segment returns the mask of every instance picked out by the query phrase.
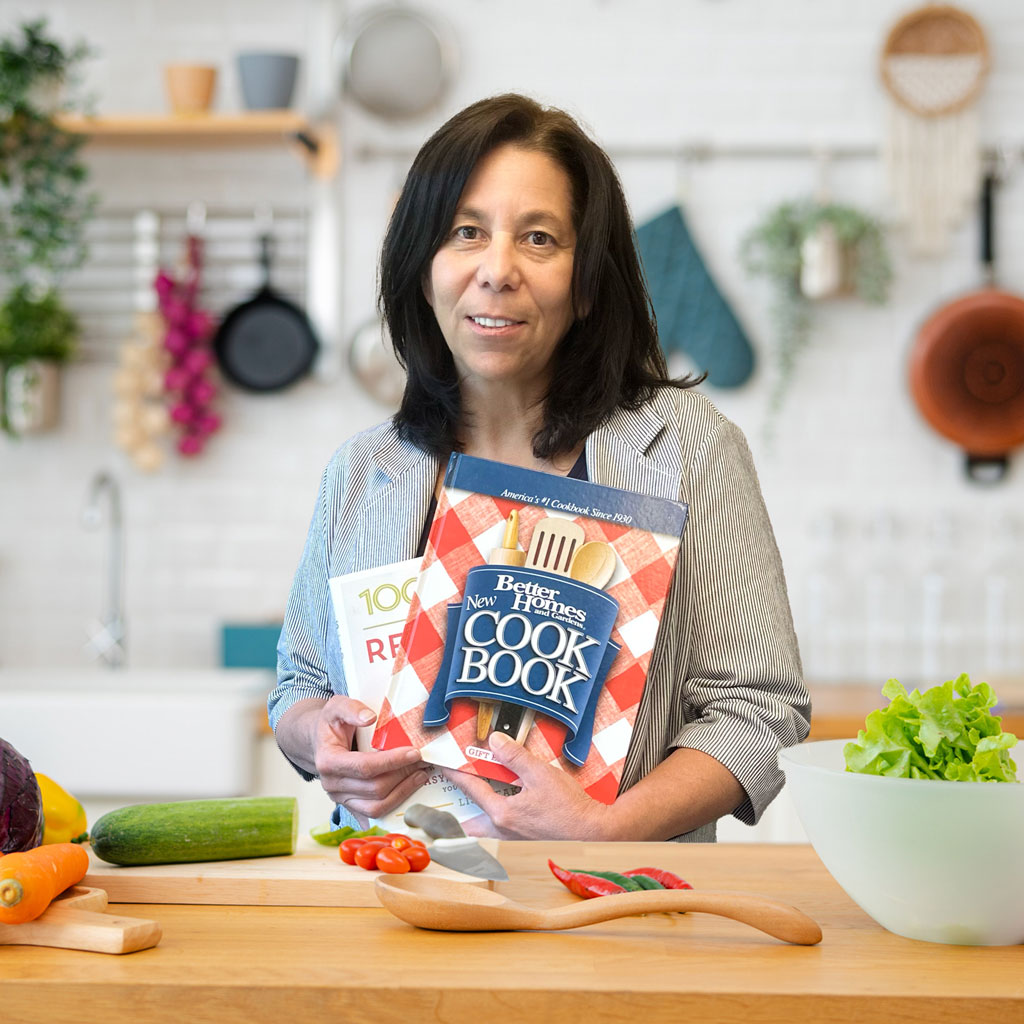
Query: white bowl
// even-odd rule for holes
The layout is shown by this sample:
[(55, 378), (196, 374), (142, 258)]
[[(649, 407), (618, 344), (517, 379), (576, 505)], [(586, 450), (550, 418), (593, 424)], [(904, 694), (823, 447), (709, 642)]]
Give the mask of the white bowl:
[(898, 935), (932, 942), (965, 945), (1007, 945), (1024, 943), (1024, 784), (953, 782), (882, 777), (845, 771), (843, 748), (849, 739), (807, 743), (780, 751), (779, 764), (786, 776), (787, 787), (809, 839), (822, 862), (846, 893), (879, 924)]

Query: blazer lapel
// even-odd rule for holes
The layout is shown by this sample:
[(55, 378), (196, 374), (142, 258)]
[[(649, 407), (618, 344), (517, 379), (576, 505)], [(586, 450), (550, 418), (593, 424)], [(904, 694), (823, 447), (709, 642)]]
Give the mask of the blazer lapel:
[(386, 433), (380, 446), (372, 455), (376, 470), (386, 478), (383, 485), (378, 485), (360, 513), (352, 570), (357, 571), (414, 557), (429, 508), (439, 467), (439, 461), (400, 437), (393, 429)]
[(667, 427), (664, 418), (649, 404), (635, 410), (618, 410), (609, 421), (593, 432), (586, 442), (588, 475), (594, 482), (672, 500), (680, 500), (682, 470), (681, 451), (678, 444), (653, 444)]

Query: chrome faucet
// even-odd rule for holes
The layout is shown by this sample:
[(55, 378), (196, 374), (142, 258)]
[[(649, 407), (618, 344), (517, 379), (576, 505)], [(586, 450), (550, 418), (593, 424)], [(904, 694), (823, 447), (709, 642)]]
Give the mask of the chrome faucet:
[(107, 495), (109, 506), (109, 546), (106, 602), (102, 620), (91, 623), (86, 650), (111, 669), (124, 666), (126, 655), (126, 639), (123, 609), (124, 535), (120, 487), (115, 478), (105, 470), (94, 474), (89, 486), (87, 501), (81, 517), (82, 525), (88, 529), (98, 529), (103, 521), (100, 504), (101, 496)]

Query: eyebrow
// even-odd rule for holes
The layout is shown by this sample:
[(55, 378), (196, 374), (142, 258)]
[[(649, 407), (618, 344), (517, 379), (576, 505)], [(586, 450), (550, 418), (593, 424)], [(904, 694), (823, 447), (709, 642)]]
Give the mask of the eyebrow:
[[(560, 228), (568, 227), (555, 213), (541, 209), (526, 211), (519, 219), (521, 223), (541, 223)], [(463, 217), (481, 222), (485, 219), (482, 211), (472, 207), (460, 207), (456, 212), (456, 217)]]

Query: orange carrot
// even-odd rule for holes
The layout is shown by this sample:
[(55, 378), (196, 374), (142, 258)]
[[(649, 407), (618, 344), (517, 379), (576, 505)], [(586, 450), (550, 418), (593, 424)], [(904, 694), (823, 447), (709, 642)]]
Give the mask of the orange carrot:
[(82, 879), (88, 870), (89, 860), (87, 852), (81, 845), (72, 843), (55, 843), (0, 856), (0, 923), (17, 924), (33, 920), (41, 915), (56, 896)]

